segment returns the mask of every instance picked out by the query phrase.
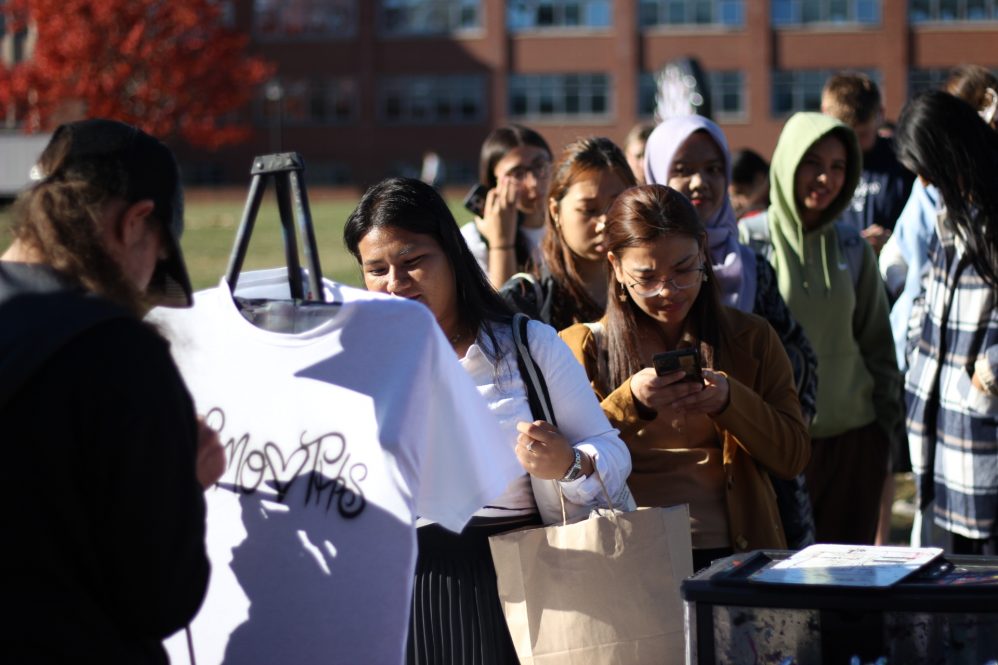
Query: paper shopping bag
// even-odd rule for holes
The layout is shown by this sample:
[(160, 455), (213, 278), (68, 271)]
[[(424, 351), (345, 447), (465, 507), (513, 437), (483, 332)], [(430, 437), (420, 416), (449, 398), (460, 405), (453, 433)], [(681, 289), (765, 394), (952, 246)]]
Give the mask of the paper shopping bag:
[(489, 538), (497, 575), (499, 594), (516, 651), (522, 665), (624, 665), (682, 663), (684, 659), (684, 622), (679, 583), (692, 574), (690, 523), (687, 504), (668, 508), (641, 508), (633, 512), (601, 511), (580, 522), (515, 531)]

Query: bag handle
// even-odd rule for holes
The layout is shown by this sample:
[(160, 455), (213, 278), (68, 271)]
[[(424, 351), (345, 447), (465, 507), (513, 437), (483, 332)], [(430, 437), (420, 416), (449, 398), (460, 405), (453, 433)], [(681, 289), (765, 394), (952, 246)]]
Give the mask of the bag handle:
[[(526, 389), (532, 415), (536, 419), (544, 420), (557, 427), (555, 416), (548, 389), (542, 373), (531, 355), (527, 341), (527, 326), (530, 319), (522, 313), (516, 313), (513, 317), (512, 331), (520, 373)], [(598, 481), (611, 510), (616, 510), (611, 497), (594, 463), (593, 472)], [(567, 523), (567, 513), (564, 495), (558, 480), (552, 480), (557, 490), (561, 506), (563, 525)]]
[(518, 366), (527, 391), (531, 412), (535, 419), (544, 420), (557, 427), (557, 422), (547, 386), (543, 376), (531, 355), (527, 341), (527, 326), (530, 319), (522, 313), (516, 313), (513, 317), (512, 332), (517, 354)]

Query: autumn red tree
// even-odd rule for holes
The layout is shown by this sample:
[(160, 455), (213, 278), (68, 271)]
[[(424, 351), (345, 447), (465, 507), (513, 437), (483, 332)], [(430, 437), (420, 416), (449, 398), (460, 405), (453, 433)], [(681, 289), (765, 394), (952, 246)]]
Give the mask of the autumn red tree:
[(29, 129), (48, 129), (71, 108), (88, 117), (106, 117), (127, 121), (160, 138), (182, 137), (192, 144), (211, 148), (242, 140), (249, 129), (232, 121), (233, 112), (245, 104), (259, 84), (269, 76), (272, 68), (261, 59), (247, 55), (247, 36), (223, 25), (218, 0), (8, 0), (2, 4), (8, 31), (32, 26), (38, 36), (29, 59), (7, 68), (0, 64), (0, 104), (11, 105)]

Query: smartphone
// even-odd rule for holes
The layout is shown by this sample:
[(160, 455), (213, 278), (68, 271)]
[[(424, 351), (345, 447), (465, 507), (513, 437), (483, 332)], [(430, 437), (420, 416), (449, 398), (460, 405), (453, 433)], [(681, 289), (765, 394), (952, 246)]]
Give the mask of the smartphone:
[(483, 217), (486, 198), (489, 189), (486, 185), (480, 184), (476, 184), (467, 194), (463, 202), (465, 208), (474, 214), (479, 217)]
[(683, 380), (699, 383), (703, 382), (699, 349), (691, 347), (655, 354), (652, 359), (652, 364), (658, 376), (662, 376), (682, 369), (686, 374)]

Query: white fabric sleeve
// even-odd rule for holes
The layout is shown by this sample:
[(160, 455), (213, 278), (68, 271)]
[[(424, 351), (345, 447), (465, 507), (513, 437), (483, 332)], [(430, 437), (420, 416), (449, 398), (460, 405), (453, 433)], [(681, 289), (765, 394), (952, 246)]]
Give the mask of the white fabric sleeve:
[(473, 220), (461, 227), (460, 232), (472, 254), (485, 274), (488, 275), (488, 248), (477, 228), (475, 221)]
[(423, 345), (412, 343), (412, 353), (419, 353), (423, 359), (421, 366), (420, 394), (413, 394), (408, 401), (404, 429), (400, 434), (410, 439), (410, 444), (420, 451), (409, 486), (415, 486), (415, 513), (420, 517), (437, 522), (455, 532), (460, 531), (474, 513), (504, 491), (513, 480), (524, 473), (495, 417), (429, 313), (427, 309), (427, 330), (411, 329), (408, 337), (414, 340), (424, 339)]
[(880, 272), (893, 299), (904, 289), (907, 276), (908, 265), (904, 258), (896, 235), (892, 235), (885, 244), (881, 251), (878, 261)]
[[(631, 470), (631, 458), (625, 443), (620, 439), (618, 430), (611, 426), (598, 401), (582, 366), (575, 358), (568, 347), (550, 326), (533, 320), (528, 323), (528, 341), (531, 354), (544, 376), (560, 431), (572, 445), (590, 456), (615, 504), (626, 503), (630, 495), (625, 484)], [(573, 482), (560, 484), (566, 500), (579, 505), (606, 505), (599, 482), (593, 475)]]

